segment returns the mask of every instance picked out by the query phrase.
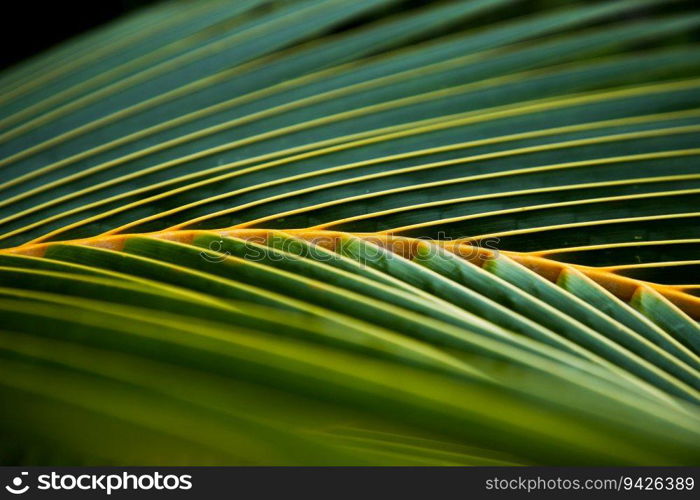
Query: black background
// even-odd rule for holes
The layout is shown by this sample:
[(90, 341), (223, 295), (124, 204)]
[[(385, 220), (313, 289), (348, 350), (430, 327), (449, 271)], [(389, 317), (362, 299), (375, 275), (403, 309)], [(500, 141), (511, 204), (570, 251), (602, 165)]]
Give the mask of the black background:
[(39, 53), (63, 41), (109, 21), (135, 9), (159, 2), (159, 0), (58, 0), (41, 1), (21, 0), (6, 0), (0, 11), (2, 22), (0, 53), (0, 70), (11, 66), (22, 60)]

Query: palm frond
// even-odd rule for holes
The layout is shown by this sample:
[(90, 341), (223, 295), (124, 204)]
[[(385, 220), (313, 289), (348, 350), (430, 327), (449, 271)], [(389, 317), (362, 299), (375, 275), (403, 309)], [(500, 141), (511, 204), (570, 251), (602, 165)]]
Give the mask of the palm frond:
[(697, 464), (700, 459), (700, 210), (700, 84), (699, 11), (690, 3), (663, 0), (569, 1), (466, 0), (415, 5), (398, 0), (212, 0), (161, 4), (84, 36), (0, 76), (0, 393), (4, 463), (463, 465), (566, 464)]

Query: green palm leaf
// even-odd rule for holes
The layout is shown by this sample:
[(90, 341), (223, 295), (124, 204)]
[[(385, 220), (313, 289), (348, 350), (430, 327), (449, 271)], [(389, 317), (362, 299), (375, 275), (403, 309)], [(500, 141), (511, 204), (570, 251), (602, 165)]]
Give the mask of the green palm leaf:
[(700, 225), (700, 148), (699, 11), (689, 2), (463, 0), (416, 5), (398, 0), (210, 0), (162, 3), (66, 44), (0, 75), (0, 380), (3, 463), (355, 465), (696, 464), (700, 461)]

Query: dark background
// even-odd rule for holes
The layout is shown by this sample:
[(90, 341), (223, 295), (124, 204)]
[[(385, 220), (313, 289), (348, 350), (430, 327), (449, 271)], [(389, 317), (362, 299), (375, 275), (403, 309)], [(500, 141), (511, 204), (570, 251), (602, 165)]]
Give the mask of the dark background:
[(0, 70), (4, 69), (45, 50), (63, 41), (107, 22), (135, 9), (156, 3), (163, 0), (48, 0), (42, 1), (20, 0), (7, 0), (0, 11), (2, 21), (0, 53)]

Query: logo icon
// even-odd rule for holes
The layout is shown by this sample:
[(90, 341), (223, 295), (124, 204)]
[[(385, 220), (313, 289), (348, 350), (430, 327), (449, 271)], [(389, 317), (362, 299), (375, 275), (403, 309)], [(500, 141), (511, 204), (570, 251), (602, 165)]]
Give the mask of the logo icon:
[(212, 240), (208, 246), (208, 250), (204, 250), (199, 253), (201, 257), (208, 262), (213, 263), (220, 263), (226, 260), (230, 253), (223, 250), (223, 240)]
[(22, 486), (23, 479), (21, 476), (27, 476), (29, 472), (21, 472), (21, 475), (13, 478), (12, 483), (13, 486), (7, 485), (5, 486), (6, 490), (13, 494), (23, 494), (29, 489), (29, 485)]

